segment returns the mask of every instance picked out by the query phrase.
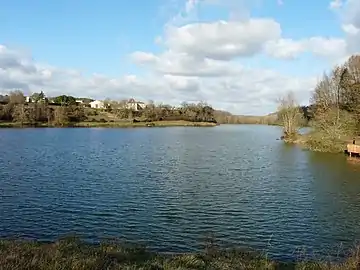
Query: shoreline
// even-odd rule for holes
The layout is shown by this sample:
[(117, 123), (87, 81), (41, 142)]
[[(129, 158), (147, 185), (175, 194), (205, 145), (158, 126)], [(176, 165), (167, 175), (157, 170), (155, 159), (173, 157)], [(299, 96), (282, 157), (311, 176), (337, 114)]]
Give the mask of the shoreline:
[(13, 122), (0, 122), (0, 129), (3, 128), (125, 128), (148, 127), (214, 127), (220, 124), (209, 122), (201, 122), (179, 121), (165, 121), (143, 122), (135, 122), (125, 121), (123, 122), (77, 122), (71, 123), (64, 125), (56, 125), (45, 123), (24, 124)]
[(323, 260), (319, 259), (285, 261), (273, 260), (265, 253), (261, 253), (248, 249), (240, 248), (224, 249), (220, 248), (210, 239), (203, 244), (203, 251), (187, 253), (171, 253), (150, 251), (145, 247), (134, 244), (119, 241), (115, 239), (94, 244), (83, 241), (77, 236), (63, 238), (53, 242), (8, 239), (0, 239), (0, 265), (5, 269), (50, 269), (58, 269), (59, 265), (64, 269), (196, 269), (211, 269), (215, 270), (232, 269), (285, 269), (355, 269), (360, 263), (359, 248), (355, 249), (340, 261), (333, 261), (329, 258)]
[[(302, 148), (302, 149), (310, 151), (323, 153), (340, 154), (345, 152), (348, 144), (352, 144), (352, 136), (344, 137), (337, 140), (328, 141), (328, 140), (318, 137), (318, 134), (314, 133), (309, 133), (307, 134), (299, 134), (296, 138), (290, 139), (283, 139), (284, 143), (292, 144)], [(358, 136), (356, 141), (360, 141)]]

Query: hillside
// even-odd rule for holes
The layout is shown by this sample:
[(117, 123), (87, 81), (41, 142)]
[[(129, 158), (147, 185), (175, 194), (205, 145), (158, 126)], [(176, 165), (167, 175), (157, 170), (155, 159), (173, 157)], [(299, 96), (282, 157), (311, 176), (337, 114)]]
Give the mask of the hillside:
[(214, 110), (214, 114), (216, 121), (220, 124), (276, 124), (277, 120), (277, 114), (276, 112), (265, 116), (261, 116), (241, 115), (235, 115), (230, 113), (230, 112), (218, 110)]

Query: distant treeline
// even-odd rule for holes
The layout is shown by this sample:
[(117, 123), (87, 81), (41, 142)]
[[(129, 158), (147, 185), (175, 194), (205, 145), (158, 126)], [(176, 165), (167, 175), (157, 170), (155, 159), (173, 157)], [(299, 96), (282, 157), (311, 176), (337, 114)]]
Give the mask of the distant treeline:
[[(185, 102), (179, 107), (163, 104), (155, 105), (152, 101), (144, 107), (137, 110), (127, 106), (127, 100), (116, 101), (108, 99), (104, 100), (105, 109), (91, 109), (89, 103), (94, 100), (90, 98), (76, 98), (72, 96), (63, 95), (51, 98), (47, 98), (43, 92), (35, 93), (30, 97), (31, 101), (27, 103), (22, 91), (14, 91), (6, 96), (0, 96), (0, 121), (11, 122), (16, 122), (22, 124), (29, 124), (44, 123), (63, 126), (72, 123), (87, 121), (97, 121), (106, 122), (106, 119), (96, 117), (100, 111), (106, 112), (112, 115), (112, 121), (121, 120), (146, 121), (144, 122), (161, 121), (174, 121), (181, 120), (193, 122), (209, 122), (223, 124), (254, 124), (277, 125), (281, 124), (276, 113), (263, 116), (234, 115), (226, 111), (215, 110), (209, 105), (205, 103), (190, 104)], [(309, 122), (313, 117), (313, 108), (311, 107), (300, 107), (304, 117)]]
[(230, 113), (225, 111), (221, 111), (217, 110), (214, 114), (215, 114), (216, 121), (221, 124), (254, 124), (273, 125), (277, 125), (279, 124), (277, 116), (277, 114), (271, 114), (264, 116), (256, 116), (238, 115), (234, 115)]

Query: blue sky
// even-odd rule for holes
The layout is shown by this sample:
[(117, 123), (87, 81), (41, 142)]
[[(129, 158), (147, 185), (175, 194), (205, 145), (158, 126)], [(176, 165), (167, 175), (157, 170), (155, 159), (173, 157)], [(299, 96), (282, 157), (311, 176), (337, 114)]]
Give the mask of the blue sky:
[(163, 23), (159, 15), (159, 7), (163, 2), (155, 0), (149, 1), (114, 1), (56, 0), (52, 1), (38, 0), (31, 1), (23, 0), (4, 1), (0, 10), (1, 25), (0, 23), (1, 43), (13, 46), (23, 46), (32, 51), (34, 58), (39, 61), (43, 61), (63, 67), (79, 68), (90, 73), (95, 72), (105, 73), (113, 76), (123, 73), (127, 73), (127, 69), (132, 67), (124, 62), (128, 62), (127, 56), (134, 50), (152, 50), (154, 46), (154, 36), (161, 34)]
[[(350, 37), (343, 31), (345, 8), (330, 8), (330, 0), (305, 1), (283, 0), (281, 5), (278, 0), (222, 0), (157, 0), (141, 1), (109, 0), (105, 1), (35, 0), (2, 1), (0, 12), (0, 44), (7, 49), (2, 51), (3, 59), (13, 57), (20, 63), (35, 66), (36, 74), (20, 76), (16, 67), (5, 67), (6, 61), (0, 62), (0, 68), (7, 72), (3, 74), (5, 83), (0, 86), (3, 92), (14, 86), (22, 85), (24, 92), (31, 92), (41, 88), (53, 95), (64, 89), (70, 94), (87, 93), (95, 98), (109, 97), (114, 99), (130, 97), (175, 103), (185, 100), (194, 101), (204, 100), (222, 109), (228, 109), (235, 113), (254, 114), (265, 114), (277, 108), (272, 99), (289, 90), (297, 92), (301, 101), (308, 99), (317, 77), (347, 56), (347, 43), (359, 37), (355, 33)], [(345, 0), (342, 6), (355, 10), (360, 6), (355, 0)], [(212, 68), (213, 72), (209, 75), (198, 72)], [(101, 74), (101, 84), (96, 85), (100, 80), (92, 74)], [(79, 71), (78, 75), (67, 75), (71, 71)], [(252, 96), (252, 102), (247, 102), (245, 96)], [(228, 23), (221, 31), (221, 21)], [(260, 78), (262, 74), (270, 74), (264, 80)], [(17, 73), (18, 81), (12, 81)], [(256, 72), (259, 76), (248, 77)], [(196, 27), (202, 22), (203, 28)], [(161, 38), (162, 42), (154, 41)]]

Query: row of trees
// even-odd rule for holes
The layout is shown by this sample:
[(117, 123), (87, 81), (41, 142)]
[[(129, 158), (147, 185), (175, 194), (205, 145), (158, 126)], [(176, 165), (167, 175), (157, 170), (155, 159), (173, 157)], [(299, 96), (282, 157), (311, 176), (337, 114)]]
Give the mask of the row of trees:
[[(77, 100), (75, 97), (66, 95), (62, 95), (50, 98), (46, 97), (46, 96), (43, 91), (35, 93), (34, 93), (30, 96), (29, 97), (29, 102), (32, 103), (48, 103), (62, 105), (77, 105), (76, 100)], [(25, 103), (26, 99), (24, 95), (21, 91), (17, 90), (12, 92), (8, 95), (4, 96), (0, 95), (0, 101), (3, 103), (14, 103), (21, 104)], [(93, 99), (85, 98), (80, 98), (80, 99), (89, 103), (89, 102), (93, 101)]]
[(118, 103), (114, 105), (115, 102), (109, 102), (107, 106), (107, 111), (111, 113), (116, 115), (119, 119), (137, 119), (140, 121), (161, 121), (182, 120), (194, 122), (216, 122), (214, 115), (214, 109), (206, 103), (202, 103), (194, 104), (184, 103), (179, 107), (174, 107), (169, 105), (163, 104), (156, 105), (152, 102), (146, 105), (146, 107), (137, 111), (127, 108), (124, 104)]
[[(307, 143), (310, 147), (316, 150), (329, 151), (342, 151), (344, 140), (360, 134), (360, 55), (353, 55), (343, 65), (337, 66), (329, 73), (325, 73), (314, 89), (307, 112), (309, 124), (313, 129), (313, 131), (308, 138)], [(279, 114), (279, 118), (283, 124), (284, 128), (285, 137), (291, 137), (295, 136), (301, 123), (304, 122), (304, 115), (296, 103), (294, 98), (291, 94), (280, 101)]]
[(277, 125), (278, 123), (278, 119), (276, 114), (271, 114), (266, 116), (262, 116), (240, 115), (234, 115), (226, 111), (220, 111), (216, 110), (214, 113), (215, 118), (218, 124), (251, 124), (272, 125)]
[(36, 103), (27, 105), (25, 104), (16, 104), (10, 103), (6, 105), (0, 106), (0, 120), (8, 122), (16, 122), (22, 125), (35, 125), (41, 123), (45, 123), (53, 125), (62, 126), (66, 125), (72, 122), (78, 122), (86, 120), (87, 118), (85, 114), (84, 108), (76, 106), (62, 106), (52, 107), (46, 104), (38, 104)]
[(54, 99), (62, 106), (50, 105), (43, 92), (33, 94), (31, 97), (32, 101), (31, 103), (26, 103), (24, 95), (22, 92), (17, 90), (10, 93), (7, 97), (6, 104), (0, 106), (0, 121), (15, 122), (25, 125), (33, 125), (41, 123), (47, 123), (48, 125), (65, 126), (72, 122), (78, 122), (86, 120), (87, 118), (84, 107), (73, 105), (77, 103), (70, 102), (75, 99), (68, 96), (60, 96)]
[(99, 114), (105, 115), (111, 115), (112, 121), (126, 119), (128, 120), (143, 121), (182, 120), (196, 122), (216, 122), (214, 115), (214, 111), (212, 107), (205, 103), (192, 104), (184, 103), (178, 108), (163, 104), (155, 105), (152, 101), (144, 108), (140, 110), (134, 110), (127, 107), (125, 101), (118, 102), (114, 101), (106, 100), (105, 103), (107, 109), (103, 112), (96, 109), (85, 108), (82, 106), (77, 106), (75, 102), (75, 98), (67, 96), (60, 96), (55, 99), (55, 103), (61, 106), (56, 106), (48, 101), (42, 93), (31, 103), (25, 103), (23, 92), (15, 91), (9, 94), (7, 104), (0, 106), (0, 120), (17, 122), (22, 124), (51, 123), (57, 125), (65, 125), (71, 122), (77, 122), (89, 120), (96, 121), (107, 121), (103, 118), (99, 117)]

